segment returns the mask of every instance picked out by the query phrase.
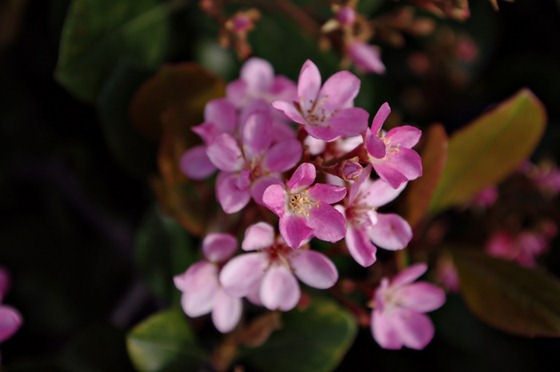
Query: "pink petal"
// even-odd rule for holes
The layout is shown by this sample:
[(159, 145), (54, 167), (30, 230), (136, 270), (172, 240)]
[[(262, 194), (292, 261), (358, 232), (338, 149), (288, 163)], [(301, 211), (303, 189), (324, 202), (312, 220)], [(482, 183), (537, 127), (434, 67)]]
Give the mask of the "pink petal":
[(242, 249), (246, 251), (257, 250), (269, 247), (274, 244), (275, 236), (275, 232), (274, 228), (270, 224), (263, 222), (259, 222), (248, 227), (245, 232), (244, 239), (242, 243)]
[(273, 83), (269, 89), (269, 94), (276, 99), (290, 102), (297, 100), (297, 88), (294, 82), (284, 76), (278, 76), (274, 79)]
[(400, 148), (396, 154), (391, 155), (391, 159), (392, 167), (396, 169), (404, 175), (409, 180), (414, 180), (422, 175), (422, 162), (420, 157), (418, 153), (413, 150), (405, 148)]
[(404, 183), (396, 189), (392, 187), (387, 183), (381, 179), (369, 183), (364, 189), (364, 192), (366, 195), (365, 201), (368, 206), (375, 208), (377, 208), (387, 204), (392, 201), (403, 191), (407, 184), (408, 183)]
[(330, 126), (337, 132), (339, 136), (346, 137), (357, 136), (364, 132), (368, 129), (368, 122), (369, 114), (364, 109), (358, 108), (347, 108), (339, 111), (327, 120), (326, 125)]
[(386, 155), (387, 150), (386, 145), (383, 140), (376, 135), (373, 131), (367, 129), (365, 141), (367, 150), (370, 155), (375, 158), (379, 159), (383, 159)]
[(319, 202), (319, 206), (311, 209), (309, 212), (308, 225), (313, 231), (313, 235), (319, 239), (330, 242), (335, 242), (340, 240), (345, 237), (346, 231), (346, 223), (345, 218), (341, 213), (331, 206), (322, 202)]
[(243, 127), (243, 137), (242, 141), (245, 154), (248, 155), (256, 156), (263, 152), (269, 148), (272, 140), (272, 115), (268, 112), (258, 111), (249, 116)]
[(242, 80), (247, 83), (250, 92), (257, 94), (262, 94), (267, 91), (272, 84), (274, 77), (274, 71), (272, 65), (267, 61), (260, 58), (253, 57), (246, 61), (241, 69), (240, 74)]
[(309, 135), (315, 138), (326, 142), (330, 142), (335, 140), (339, 138), (340, 136), (339, 130), (329, 125), (328, 126), (312, 125), (306, 125), (305, 128)]
[(238, 212), (248, 204), (251, 198), (249, 190), (245, 189), (240, 189), (238, 179), (240, 175), (233, 173), (226, 173), (222, 172), (218, 176), (216, 183), (216, 190), (217, 198), (224, 211), (229, 214)]
[(287, 311), (293, 309), (297, 304), (300, 298), (300, 289), (295, 278), (288, 268), (283, 265), (273, 265), (267, 272), (262, 282), (260, 290), (260, 299), (265, 307), (270, 310), (278, 310)]
[(10, 306), (0, 305), (0, 343), (1, 343), (13, 336), (16, 333), (23, 323), (22, 315), (14, 308)]
[(424, 314), (405, 309), (399, 309), (399, 311), (393, 314), (393, 325), (404, 345), (412, 349), (421, 350), (430, 342), (434, 335), (434, 327), (432, 322), (429, 317)]
[(338, 279), (338, 273), (334, 264), (324, 255), (315, 251), (299, 249), (293, 252), (289, 259), (294, 274), (304, 283), (312, 287), (320, 289), (326, 289), (332, 287)]
[(397, 169), (394, 168), (394, 164), (388, 161), (383, 160), (381, 161), (377, 161), (372, 163), (373, 167), (381, 179), (386, 182), (392, 187), (396, 189), (398, 188), (408, 181), (407, 177)]
[(372, 167), (369, 163), (364, 169), (356, 181), (352, 183), (348, 189), (348, 197), (347, 201), (348, 205), (351, 205), (355, 199), (362, 191), (363, 185), (370, 179)]
[(213, 142), (208, 146), (206, 152), (211, 162), (220, 170), (228, 172), (236, 172), (242, 169), (245, 163), (242, 152), (234, 138), (228, 134), (221, 134), (215, 138)]
[(411, 283), (422, 276), (427, 270), (428, 266), (424, 263), (419, 263), (410, 266), (395, 276), (391, 281), (391, 286), (394, 287), (400, 286)]
[(294, 167), (300, 160), (302, 156), (302, 150), (301, 143), (296, 139), (288, 139), (277, 143), (270, 148), (267, 153), (264, 161), (265, 167), (274, 172), (284, 172)]
[(388, 314), (377, 310), (373, 310), (371, 318), (371, 328), (373, 336), (376, 341), (382, 348), (394, 350), (401, 349), (403, 345), (403, 343), (398, 332), (393, 323), (395, 319)]
[(233, 81), (227, 85), (226, 90), (226, 97), (234, 106), (239, 107), (243, 106), (246, 102), (248, 94), (248, 84), (239, 78), (238, 80)]
[(266, 253), (256, 252), (241, 255), (234, 258), (227, 263), (222, 269), (219, 276), (219, 280), (226, 293), (234, 297), (243, 297), (250, 293), (253, 288), (261, 281), (269, 264), (268, 256)]
[(287, 182), (287, 185), (291, 192), (298, 192), (310, 186), (315, 181), (316, 175), (316, 170), (313, 164), (309, 163), (302, 163), (296, 170), (292, 176)]
[(196, 146), (186, 151), (181, 157), (179, 161), (179, 167), (184, 174), (191, 179), (196, 180), (201, 180), (206, 178), (216, 171), (216, 166), (211, 162), (206, 153), (206, 148), (203, 144), (199, 146)]
[[(360, 89), (360, 80), (353, 74), (347, 71), (339, 71), (326, 80), (319, 94), (318, 101), (325, 100), (323, 107), (329, 112), (346, 108), (351, 106)], [(367, 127), (367, 121), (364, 128)]]
[(379, 109), (376, 114), (372, 121), (371, 130), (372, 134), (377, 135), (383, 124), (384, 123), (391, 112), (390, 106), (386, 101)]
[(221, 287), (216, 294), (215, 303), (212, 313), (212, 319), (215, 326), (220, 332), (225, 333), (232, 331), (239, 322), (242, 312), (242, 299), (229, 296)]
[(373, 264), (376, 260), (376, 253), (377, 249), (371, 242), (369, 238), (366, 233), (354, 227), (350, 226), (347, 229), (346, 240), (346, 244), (349, 251), (351, 255), (357, 263), (364, 267), (367, 267)]
[(373, 243), (385, 249), (392, 250), (397, 250), (405, 248), (411, 240), (413, 235), (412, 230), (408, 222), (398, 215), (394, 214), (387, 214), (377, 213), (377, 222), (368, 233), (369, 236)]
[(10, 276), (8, 271), (2, 267), (0, 267), (0, 304), (9, 290), (11, 281)]
[(225, 233), (210, 233), (204, 238), (202, 247), (203, 253), (206, 259), (211, 262), (215, 263), (219, 263), (224, 261), (231, 257), (235, 252), (237, 248), (237, 241), (235, 237), (229, 234)]
[(329, 184), (316, 184), (309, 188), (309, 196), (313, 199), (324, 202), (324, 203), (331, 204), (341, 201), (346, 195), (347, 191), (346, 187), (342, 186), (338, 186)]
[[(296, 139), (296, 133), (292, 125), (286, 121), (285, 116), (281, 113), (276, 110), (272, 111), (273, 119), (273, 142), (278, 142), (290, 139)], [(273, 109), (271, 105), (271, 109)]]
[(291, 120), (297, 123), (302, 124), (306, 124), (305, 120), (298, 109), (293, 105), (295, 104), (285, 101), (276, 100), (272, 102), (272, 106), (276, 109), (282, 112), (287, 117)]
[(205, 107), (204, 114), (205, 122), (210, 122), (214, 124), (220, 133), (233, 133), (237, 124), (237, 114), (234, 106), (225, 98), (215, 99), (207, 103)]
[(307, 226), (305, 218), (300, 216), (294, 215), (289, 215), (287, 214), (281, 217), (280, 216), (279, 227), (280, 233), (287, 245), (294, 249), (296, 249), (300, 247), (304, 241), (308, 240), (312, 235), (313, 229)]
[(432, 311), (442, 306), (445, 302), (445, 291), (442, 289), (432, 284), (425, 282), (416, 282), (399, 288), (395, 294), (398, 299), (399, 306), (423, 313)]
[(311, 107), (317, 98), (318, 96), (321, 85), (321, 75), (316, 65), (308, 59), (302, 67), (298, 79), (298, 84), (297, 88), (299, 100), (303, 110)]
[(182, 275), (175, 276), (174, 281), (177, 288), (183, 291), (181, 302), (183, 309), (188, 316), (195, 317), (209, 313), (214, 305), (214, 298), (219, 285), (217, 279), (218, 271), (216, 266), (208, 262), (202, 261), (194, 264)]
[(251, 196), (256, 203), (260, 205), (264, 205), (263, 198), (264, 193), (269, 186), (274, 185), (281, 185), (284, 189), (283, 182), (277, 177), (280, 177), (276, 175), (272, 175), (270, 176), (262, 177), (254, 181), (251, 186), (250, 191)]
[(420, 129), (407, 125), (392, 128), (385, 136), (393, 145), (398, 145), (402, 148), (411, 148), (417, 144), (420, 138), (422, 133)]
[(283, 185), (276, 184), (268, 186), (265, 190), (262, 197), (263, 204), (280, 217), (284, 216), (288, 200), (287, 201), (288, 196), (285, 188)]
[(362, 42), (353, 42), (348, 48), (348, 53), (350, 58), (356, 66), (357, 69), (366, 72), (373, 72), (379, 74), (385, 73), (386, 69), (382, 61), (381, 60), (379, 50), (375, 47)]

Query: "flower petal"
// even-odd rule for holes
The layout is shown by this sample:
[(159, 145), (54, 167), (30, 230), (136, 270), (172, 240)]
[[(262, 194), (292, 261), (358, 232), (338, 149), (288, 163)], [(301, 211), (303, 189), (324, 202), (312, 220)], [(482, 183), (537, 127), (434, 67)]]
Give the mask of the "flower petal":
[(379, 159), (383, 159), (386, 155), (387, 150), (386, 145), (382, 139), (377, 136), (374, 132), (368, 129), (366, 132), (365, 142), (366, 144), (366, 148), (370, 156)]
[(424, 263), (419, 263), (412, 265), (407, 268), (395, 276), (391, 281), (391, 286), (394, 287), (400, 286), (412, 283), (417, 279), (421, 277), (427, 270), (428, 266)]
[(253, 181), (250, 188), (250, 192), (251, 196), (256, 203), (260, 205), (264, 205), (263, 198), (264, 193), (269, 186), (274, 185), (281, 185), (284, 190), (283, 182), (279, 178), (279, 176), (275, 175), (269, 175), (271, 176), (262, 177), (257, 179)]
[(256, 252), (241, 255), (234, 258), (227, 263), (222, 269), (219, 276), (219, 280), (224, 290), (231, 296), (238, 297), (243, 297), (250, 293), (253, 288), (261, 281), (269, 264), (267, 253)]
[(392, 167), (396, 169), (404, 175), (409, 180), (414, 180), (422, 175), (422, 163), (421, 159), (419, 155), (416, 151), (410, 149), (404, 148), (400, 148), (398, 152), (392, 156), (391, 163), (392, 161)]
[(430, 283), (424, 282), (416, 282), (399, 288), (395, 294), (398, 299), (400, 306), (422, 313), (429, 312), (437, 309), (445, 303), (445, 294), (444, 290)]
[(407, 125), (396, 127), (390, 130), (386, 133), (385, 138), (389, 140), (392, 145), (398, 145), (402, 148), (411, 148), (417, 144), (422, 134), (421, 130), (415, 127)]
[(309, 196), (314, 199), (328, 204), (332, 204), (341, 201), (346, 195), (347, 191), (346, 187), (342, 186), (338, 186), (330, 184), (316, 184), (309, 188)]
[[(327, 79), (320, 91), (318, 101), (326, 100), (322, 107), (328, 112), (332, 112), (336, 110), (340, 110), (346, 108), (351, 107), (354, 99), (359, 92), (360, 86), (360, 79), (353, 74), (347, 71), (339, 71)], [(364, 128), (367, 127), (367, 122)]]
[(326, 125), (331, 127), (339, 136), (346, 137), (350, 137), (359, 135), (368, 129), (368, 122), (369, 114), (363, 108), (349, 108), (345, 109), (342, 109), (332, 116), (326, 121)]
[(381, 160), (372, 162), (372, 164), (374, 169), (382, 180), (386, 182), (392, 187), (396, 189), (400, 187), (409, 180), (400, 170), (395, 168), (393, 163), (385, 160)]
[(293, 215), (287, 214), (281, 217), (280, 216), (279, 227), (280, 233), (287, 245), (294, 249), (299, 248), (302, 244), (305, 241), (311, 237), (314, 230), (308, 226), (304, 217)]
[(6, 269), (0, 267), (0, 304), (9, 290), (11, 281), (9, 273)]
[(349, 45), (347, 49), (349, 57), (353, 62), (358, 70), (365, 72), (373, 72), (379, 74), (385, 73), (386, 69), (380, 57), (379, 49), (363, 42), (354, 42)]
[(335, 242), (340, 240), (345, 237), (346, 231), (346, 224), (345, 217), (333, 207), (323, 202), (318, 202), (320, 206), (313, 208), (309, 211), (308, 226), (313, 229), (313, 235), (319, 239), (330, 242)]
[(236, 213), (245, 207), (250, 202), (251, 197), (248, 189), (239, 189), (239, 179), (240, 175), (233, 173), (227, 173), (223, 172), (218, 175), (216, 182), (216, 190), (217, 198), (224, 211), (229, 214)]
[(372, 134), (377, 135), (377, 134), (383, 125), (387, 118), (391, 112), (391, 108), (387, 102), (385, 102), (378, 110), (375, 116), (372, 121), (371, 130)]
[(421, 350), (430, 342), (434, 335), (434, 327), (432, 322), (429, 317), (424, 314), (406, 309), (398, 309), (400, 310), (393, 315), (393, 325), (400, 338), (404, 345), (412, 349)]
[(405, 248), (411, 240), (413, 235), (412, 230), (408, 222), (398, 215), (394, 214), (387, 214), (377, 213), (377, 223), (368, 232), (368, 234), (373, 243), (387, 250), (399, 250)]
[(208, 146), (206, 152), (211, 162), (220, 170), (228, 172), (235, 172), (241, 170), (243, 167), (245, 162), (241, 150), (238, 145), (236, 140), (228, 134), (221, 134), (215, 138), (213, 142)]
[(338, 279), (338, 273), (334, 264), (324, 255), (315, 251), (299, 249), (300, 250), (293, 251), (289, 258), (292, 269), (297, 278), (309, 286), (320, 289), (326, 289), (332, 287)]
[(404, 183), (396, 189), (392, 187), (386, 182), (381, 179), (373, 181), (364, 186), (365, 202), (369, 207), (377, 208), (387, 204), (392, 201), (403, 191), (407, 184), (408, 183)]
[(242, 141), (245, 154), (254, 157), (263, 152), (269, 148), (272, 140), (272, 115), (267, 111), (257, 111), (248, 117), (248, 118), (243, 127), (243, 137)]
[(351, 255), (357, 263), (364, 267), (367, 267), (373, 264), (376, 260), (376, 253), (377, 249), (371, 242), (369, 238), (366, 233), (354, 227), (350, 226), (347, 227), (346, 242), (347, 247)]
[(302, 147), (300, 142), (296, 139), (289, 139), (287, 140), (281, 141), (273, 145), (267, 152), (266, 157), (264, 160), (265, 167), (273, 172), (284, 172), (294, 167), (300, 160), (302, 156)]
[(247, 101), (248, 91), (248, 84), (241, 79), (236, 79), (238, 80), (233, 81), (227, 85), (226, 90), (226, 97), (234, 106), (239, 108), (245, 105)]
[(304, 111), (312, 106), (316, 100), (318, 96), (321, 85), (321, 75), (316, 65), (308, 59), (302, 67), (299, 73), (297, 90), (300, 103)]
[(270, 310), (278, 310), (287, 311), (293, 309), (297, 304), (300, 298), (300, 288), (295, 278), (288, 268), (283, 265), (273, 265), (267, 272), (263, 279), (260, 291), (260, 299), (265, 307)]
[(272, 65), (267, 61), (260, 58), (252, 57), (246, 61), (241, 69), (240, 74), (241, 79), (247, 84), (249, 91), (255, 95), (259, 95), (264, 93), (271, 87), (274, 77), (274, 71)]
[(194, 264), (183, 274), (174, 277), (174, 281), (177, 288), (183, 292), (181, 302), (183, 309), (188, 316), (195, 317), (209, 313), (214, 305), (214, 298), (219, 285), (217, 279), (218, 272), (217, 267), (213, 264), (205, 261), (201, 261)]
[(286, 211), (287, 200), (288, 196), (284, 185), (274, 184), (267, 187), (264, 192), (262, 198), (263, 204), (280, 217), (284, 215)]
[(274, 227), (269, 224), (265, 222), (259, 222), (248, 227), (245, 232), (244, 239), (242, 243), (242, 250), (249, 251), (261, 249), (268, 247), (274, 244), (275, 232)]
[(394, 325), (394, 318), (386, 313), (374, 310), (371, 317), (371, 328), (373, 336), (376, 341), (382, 348), (394, 350), (401, 349), (403, 345), (403, 343), (397, 330)]
[(191, 179), (196, 180), (201, 180), (206, 178), (216, 171), (216, 166), (211, 162), (206, 153), (206, 148), (203, 144), (199, 146), (196, 146), (188, 150), (180, 157), (179, 166), (182, 172)]
[(23, 319), (20, 313), (14, 307), (4, 305), (0, 305), (0, 343), (10, 338), (16, 333), (23, 323)]
[(284, 76), (276, 76), (269, 90), (269, 94), (275, 99), (292, 102), (297, 100), (297, 87), (293, 81)]
[(215, 303), (212, 313), (212, 319), (215, 326), (221, 333), (227, 333), (234, 329), (239, 322), (242, 312), (242, 302), (240, 298), (230, 297), (221, 287), (216, 294)]
[(277, 100), (272, 102), (272, 106), (276, 109), (282, 112), (286, 117), (295, 122), (301, 124), (306, 124), (305, 120), (296, 106), (292, 103), (285, 101)]
[(302, 163), (296, 170), (289, 180), (287, 181), (287, 185), (291, 192), (298, 192), (305, 188), (309, 187), (315, 181), (316, 175), (316, 170), (314, 165), (310, 163)]
[(237, 248), (237, 240), (233, 235), (225, 233), (210, 233), (204, 238), (202, 246), (203, 253), (206, 259), (211, 262), (215, 263), (219, 263), (224, 261), (231, 257), (234, 253)]
[(237, 124), (237, 116), (235, 108), (228, 100), (224, 98), (210, 100), (205, 106), (204, 113), (205, 122), (209, 122), (214, 124), (219, 133), (233, 133)]
[(306, 125), (305, 128), (308, 134), (313, 137), (320, 140), (327, 142), (331, 142), (339, 138), (340, 136), (339, 130), (329, 125), (322, 126), (320, 125)]

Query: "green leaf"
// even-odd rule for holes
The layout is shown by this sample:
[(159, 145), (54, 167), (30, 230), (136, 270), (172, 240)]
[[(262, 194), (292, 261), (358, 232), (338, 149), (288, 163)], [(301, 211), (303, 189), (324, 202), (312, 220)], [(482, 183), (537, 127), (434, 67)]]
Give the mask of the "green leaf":
[(200, 366), (207, 362), (208, 357), (199, 347), (189, 324), (181, 312), (177, 311), (165, 311), (155, 314), (133, 328), (127, 336), (127, 347), (129, 355), (136, 369), (140, 371), (191, 371), (200, 370)]
[(275, 371), (331, 371), (339, 364), (356, 337), (357, 327), (354, 317), (331, 300), (315, 298), (307, 309), (296, 309), (282, 315), (282, 330), (273, 333), (266, 343), (256, 349), (247, 349), (247, 353), (243, 356), (243, 360), (258, 370), (274, 372)]
[(170, 11), (175, 7), (175, 3), (167, 4), (154, 0), (132, 0), (124, 1), (102, 0), (72, 0), (63, 28), (58, 63), (55, 73), (56, 80), (78, 98), (85, 101), (94, 102), (104, 79), (113, 69), (119, 59), (125, 57), (148, 66), (155, 66), (163, 61), (166, 49), (168, 32), (167, 17)]
[(461, 291), (466, 303), (473, 313), (486, 323), (503, 331), (526, 337), (543, 336), (560, 337), (560, 282), (555, 278), (542, 271), (522, 267), (513, 262), (495, 258), (471, 249), (453, 249), (451, 252), (460, 277)]
[(96, 105), (100, 123), (108, 146), (115, 158), (123, 168), (133, 175), (144, 177), (148, 174), (156, 172), (157, 145), (144, 137), (135, 129), (129, 118), (128, 110), (129, 104), (138, 87), (150, 76), (150, 72), (143, 68), (127, 60), (120, 60), (102, 88)]
[(539, 142), (545, 129), (546, 115), (543, 105), (528, 89), (524, 89), (451, 136), (449, 143), (447, 163), (429, 208), (430, 213), (436, 213), (448, 207), (459, 205), (467, 202), (478, 192), (486, 187), (497, 184), (514, 171), (532, 154)]
[(196, 254), (192, 247), (192, 237), (173, 219), (161, 215), (157, 209), (153, 208), (148, 212), (140, 226), (135, 239), (135, 260), (136, 266), (145, 282), (155, 295), (164, 300), (174, 299), (176, 303), (181, 293), (173, 285), (173, 276), (183, 272), (196, 260)]

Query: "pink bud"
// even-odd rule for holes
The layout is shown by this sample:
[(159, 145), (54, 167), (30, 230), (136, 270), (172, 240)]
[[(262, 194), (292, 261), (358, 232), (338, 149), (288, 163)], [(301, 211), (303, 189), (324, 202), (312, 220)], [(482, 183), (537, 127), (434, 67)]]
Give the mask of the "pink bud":
[(338, 22), (343, 25), (350, 25), (354, 23), (356, 19), (356, 15), (355, 11), (351, 7), (345, 6), (344, 6), (336, 13), (335, 17)]

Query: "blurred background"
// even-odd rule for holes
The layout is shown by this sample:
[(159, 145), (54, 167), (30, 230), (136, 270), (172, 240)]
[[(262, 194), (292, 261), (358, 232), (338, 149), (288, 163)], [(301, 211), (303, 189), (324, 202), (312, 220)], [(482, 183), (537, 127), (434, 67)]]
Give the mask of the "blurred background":
[[(156, 310), (170, 306), (164, 297), (153, 295), (135, 251), (141, 228), (152, 213), (156, 200), (148, 179), (156, 173), (156, 143), (140, 146), (141, 154), (121, 152), (135, 145), (121, 124), (104, 118), (126, 117), (127, 109), (107, 81), (97, 98), (86, 103), (61, 86), (54, 78), (63, 27), (70, 1), (63, 0), (36, 1), (0, 0), (0, 264), (11, 272), (13, 286), (3, 302), (18, 308), (25, 321), (17, 335), (0, 345), (5, 371), (132, 371), (125, 349), (125, 333), (135, 324)], [(444, 20), (425, 14), (436, 26), (429, 36), (404, 35), (402, 40), (373, 39), (381, 48), (386, 75), (362, 75), (362, 90), (356, 103), (372, 113), (387, 100), (401, 121), (424, 127), (435, 122), (443, 123), (450, 133), (525, 86), (543, 101), (548, 113), (548, 128), (534, 159), (560, 160), (560, 2), (548, 0), (517, 0), (500, 3), (500, 11), (496, 13), (487, 1), (471, 1), (471, 17), (465, 21)], [(471, 315), (460, 298), (451, 294), (445, 306), (433, 314), (437, 336), (425, 351), (384, 351), (375, 344), (366, 328), (338, 369), (393, 371), (485, 371), (553, 370), (560, 346), (556, 339), (526, 339), (510, 336), (485, 326)], [(196, 1), (186, 2), (170, 16), (169, 35), (162, 59), (166, 62), (195, 61), (227, 81), (236, 78), (241, 64), (234, 52), (218, 46), (218, 27), (200, 11)], [(320, 51), (308, 37), (299, 35), (297, 26), (274, 15), (264, 14), (249, 38), (254, 55), (271, 60), (276, 71), (295, 80), (302, 64), (309, 57), (317, 63), (325, 77), (337, 70), (339, 58), (333, 51)], [(365, 15), (391, 14), (402, 5), (399, 1), (363, 1)], [(171, 253), (163, 250), (154, 264), (169, 279), (176, 271)], [(130, 72), (135, 78), (134, 88), (156, 70), (142, 66)], [(305, 6), (329, 17), (330, 8), (320, 1), (303, 2)], [(548, 266), (559, 275), (560, 265), (557, 259)], [(101, 11), (96, 22), (103, 22), (105, 15)], [(172, 283), (163, 283), (169, 292)]]

